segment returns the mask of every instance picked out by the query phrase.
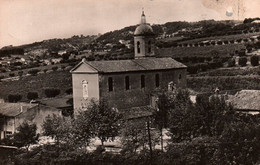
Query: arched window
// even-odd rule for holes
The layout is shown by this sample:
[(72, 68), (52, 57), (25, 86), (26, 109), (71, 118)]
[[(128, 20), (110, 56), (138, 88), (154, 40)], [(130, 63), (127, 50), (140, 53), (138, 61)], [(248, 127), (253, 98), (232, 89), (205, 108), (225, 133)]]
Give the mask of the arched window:
[(156, 87), (159, 87), (160, 83), (159, 85), (159, 74), (156, 74), (155, 77), (155, 83)]
[(145, 88), (145, 76), (143, 75), (141, 75), (141, 88)]
[(126, 76), (125, 79), (125, 90), (129, 90), (130, 89), (129, 76)]
[(137, 53), (140, 53), (140, 42), (138, 40), (137, 45)]
[(148, 41), (148, 53), (151, 53), (151, 41)]
[(179, 75), (179, 80), (183, 79), (182, 78), (182, 75), (180, 73)]
[(108, 83), (109, 91), (113, 91), (113, 78), (111, 77), (108, 78)]
[(86, 99), (88, 98), (88, 82), (85, 80), (82, 81), (83, 91), (83, 98)]

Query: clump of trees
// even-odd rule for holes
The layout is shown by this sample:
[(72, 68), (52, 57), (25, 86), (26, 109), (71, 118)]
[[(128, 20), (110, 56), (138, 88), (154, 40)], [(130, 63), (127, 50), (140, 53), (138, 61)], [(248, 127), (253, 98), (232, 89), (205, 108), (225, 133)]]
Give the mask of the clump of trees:
[(258, 66), (259, 64), (259, 56), (252, 56), (250, 59), (252, 67), (253, 66)]
[(246, 66), (247, 64), (247, 58), (245, 57), (240, 57), (238, 62), (240, 66)]
[(55, 97), (60, 94), (60, 90), (58, 89), (45, 89), (44, 92), (46, 96), (46, 97), (51, 98), (51, 97)]
[[(178, 165), (185, 164), (255, 164), (259, 163), (260, 149), (260, 129), (259, 125), (260, 119), (259, 115), (251, 115), (236, 112), (231, 105), (226, 103), (224, 98), (219, 95), (198, 95), (196, 99), (196, 103), (192, 103), (190, 99), (190, 93), (186, 90), (177, 89), (171, 92), (162, 91), (158, 93), (158, 104), (152, 116), (141, 119), (122, 120), (122, 117), (118, 111), (112, 108), (103, 100), (99, 101), (91, 100), (85, 111), (79, 111), (74, 118), (63, 118), (55, 115), (46, 117), (42, 127), (45, 135), (50, 136), (55, 139), (55, 144), (48, 144), (36, 147), (29, 151), (16, 154), (15, 162), (22, 164), (95, 164), (135, 164), (139, 165), (148, 164), (162, 164), (169, 165), (173, 163)], [(116, 136), (120, 136), (122, 144), (122, 152), (115, 154), (116, 153), (105, 152), (104, 142), (108, 140), (113, 140)], [(94, 137), (98, 137), (102, 141), (102, 146), (98, 147), (94, 152), (86, 152), (87, 148)], [(170, 141), (169, 139), (166, 151), (163, 145), (162, 133), (165, 128), (169, 131)], [(161, 144), (161, 149), (155, 149), (155, 144)]]
[(36, 92), (28, 92), (27, 97), (27, 99), (32, 100), (39, 98), (38, 97), (38, 93)]
[(15, 103), (21, 100), (22, 99), (22, 95), (16, 94), (9, 94), (8, 97), (8, 102)]

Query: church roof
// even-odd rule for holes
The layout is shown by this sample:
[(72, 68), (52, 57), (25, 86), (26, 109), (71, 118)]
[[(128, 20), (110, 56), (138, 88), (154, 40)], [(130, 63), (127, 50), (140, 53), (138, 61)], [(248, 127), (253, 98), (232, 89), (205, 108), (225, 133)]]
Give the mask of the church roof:
[(83, 64), (90, 66), (93, 69), (99, 73), (108, 73), (123, 72), (142, 71), (164, 70), (165, 70), (185, 68), (187, 67), (181, 63), (178, 62), (171, 58), (145, 58), (143, 59), (121, 60), (101, 61), (88, 61), (90, 62), (84, 61), (84, 60), (71, 70), (72, 73), (80, 66)]

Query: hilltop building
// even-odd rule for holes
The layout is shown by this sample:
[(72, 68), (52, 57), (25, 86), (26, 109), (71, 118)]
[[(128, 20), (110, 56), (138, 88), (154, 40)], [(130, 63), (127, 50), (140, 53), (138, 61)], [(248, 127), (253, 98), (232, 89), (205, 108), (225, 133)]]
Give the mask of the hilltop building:
[(155, 35), (151, 26), (146, 23), (146, 19), (144, 13), (142, 13), (141, 20), (141, 24), (135, 29), (134, 36), (135, 59), (127, 60), (97, 61), (87, 61), (84, 59), (71, 70), (72, 76), (74, 110), (83, 109), (87, 107), (88, 101), (92, 98), (100, 99), (105, 98), (111, 106), (115, 107), (121, 110), (136, 107), (148, 106), (152, 104), (152, 95), (155, 91), (162, 90), (173, 90), (176, 88), (186, 88), (186, 71), (187, 67), (171, 58), (155, 58)]

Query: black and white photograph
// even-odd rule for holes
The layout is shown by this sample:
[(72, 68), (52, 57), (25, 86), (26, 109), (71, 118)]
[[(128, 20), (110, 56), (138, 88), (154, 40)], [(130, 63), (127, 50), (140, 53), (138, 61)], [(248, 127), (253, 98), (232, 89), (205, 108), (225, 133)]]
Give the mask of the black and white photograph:
[(0, 165), (260, 165), (260, 0), (0, 0)]

